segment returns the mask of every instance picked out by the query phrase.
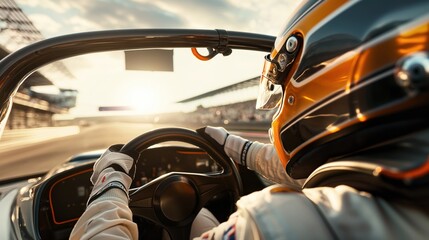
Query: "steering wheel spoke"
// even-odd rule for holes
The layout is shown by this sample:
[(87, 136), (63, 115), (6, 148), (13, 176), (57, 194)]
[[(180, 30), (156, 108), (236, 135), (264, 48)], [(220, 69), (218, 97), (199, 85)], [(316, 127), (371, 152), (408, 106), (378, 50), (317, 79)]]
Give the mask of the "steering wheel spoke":
[(187, 173), (185, 176), (189, 178), (196, 186), (198, 190), (200, 205), (203, 206), (208, 202), (215, 196), (219, 194), (227, 191), (234, 192), (233, 188), (234, 184), (231, 180), (231, 177), (226, 174), (215, 174), (211, 175), (207, 174), (191, 174)]
[(158, 222), (155, 211), (154, 212), (152, 197), (158, 184), (155, 180), (139, 188), (133, 189), (130, 190), (130, 199), (129, 206), (132, 211), (134, 215), (145, 218), (154, 222)]

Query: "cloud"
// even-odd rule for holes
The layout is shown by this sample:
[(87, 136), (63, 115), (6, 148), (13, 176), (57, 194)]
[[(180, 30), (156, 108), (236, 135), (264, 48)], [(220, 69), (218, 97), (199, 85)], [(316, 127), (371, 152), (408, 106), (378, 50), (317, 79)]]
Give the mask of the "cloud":
[(230, 29), (239, 25), (245, 28), (247, 28), (242, 25), (246, 25), (254, 15), (252, 9), (241, 8), (226, 0), (207, 0), (203, 1), (193, 0), (183, 0), (181, 1), (168, 0), (164, 1), (158, 1), (156, 4), (166, 10), (186, 19), (186, 23), (185, 27), (198, 28), (226, 28)]
[[(154, 1), (154, 3), (167, 11), (183, 17), (187, 23), (185, 27), (200, 28), (221, 28), (233, 30), (258, 32), (270, 34), (275, 34), (279, 31), (281, 26), (293, 9), (297, 1), (271, 0), (266, 0), (262, 1), (258, 0), (203, 0), (183, 0), (179, 1), (173, 0)], [(135, 0), (141, 2), (148, 2), (148, 0)]]
[[(46, 15), (42, 14), (32, 14), (28, 16), (29, 18), (33, 23), (37, 29), (43, 29), (45, 34), (47, 33), (49, 35), (54, 35), (62, 28), (61, 24), (56, 21), (50, 17)], [(49, 28), (46, 28), (46, 26), (49, 26)]]
[[(84, 0), (34, 0), (30, 1), (24, 0), (17, 0), (18, 4), (25, 7), (31, 19), (36, 19), (31, 15), (38, 13), (47, 15), (43, 21), (47, 22), (49, 16), (52, 22), (56, 22), (63, 25), (62, 34), (66, 31), (70, 32), (119, 28), (221, 28), (229, 30), (248, 31), (276, 34), (279, 30), (292, 8), (294, 1), (269, 0), (262, 1), (256, 0), (181, 0), (164, 0), (160, 1), (146, 0), (94, 0), (90, 1)], [(40, 28), (48, 36), (52, 36), (55, 29), (50, 30), (45, 28)]]
[(77, 17), (83, 18), (87, 21), (92, 23), (102, 29), (111, 28), (126, 28), (149, 27), (182, 27), (184, 24), (182, 17), (171, 13), (151, 3), (144, 3), (136, 4), (131, 1), (85, 1), (81, 0), (80, 13)]
[[(72, 1), (66, 0), (59, 0), (55, 1), (49, 0), (34, 0), (30, 1), (22, 0), (17, 0), (17, 3), (23, 8), (25, 13), (35, 22), (55, 22), (62, 25), (61, 30), (56, 27), (51, 30), (46, 27), (51, 25), (38, 24), (39, 29), (43, 32), (46, 37), (73, 32), (80, 31), (127, 28), (178, 28), (186, 26), (185, 19), (181, 16), (160, 7), (150, 2), (137, 3), (130, 0), (121, 1), (117, 0), (96, 0), (92, 1), (82, 0), (76, 0)], [(41, 15), (46, 15), (42, 19)], [(57, 30), (57, 34), (53, 33)]]
[(75, 1), (62, 1), (42, 0), (30, 0), (32, 1), (24, 0), (15, 0), (15, 1), (19, 6), (23, 6), (33, 8), (42, 8), (55, 12), (59, 13), (63, 13), (72, 8), (74, 8), (73, 3)]

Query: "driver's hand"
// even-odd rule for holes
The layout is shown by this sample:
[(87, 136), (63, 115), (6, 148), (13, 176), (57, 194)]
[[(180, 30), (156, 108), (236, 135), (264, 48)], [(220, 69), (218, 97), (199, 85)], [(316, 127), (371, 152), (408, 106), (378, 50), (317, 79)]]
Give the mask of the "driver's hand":
[(217, 144), (219, 148), (225, 152), (233, 161), (244, 166), (247, 166), (247, 159), (246, 161), (248, 151), (253, 142), (236, 135), (233, 135), (228, 132), (222, 127), (216, 127), (208, 126), (196, 130), (200, 135), (213, 144)]
[(109, 147), (95, 163), (93, 167), (93, 173), (91, 177), (91, 181), (94, 186), (89, 198), (87, 205), (88, 205), (104, 193), (111, 189), (115, 188), (121, 190), (128, 196), (128, 192), (135, 173), (135, 167), (136, 161), (132, 157), (125, 154), (119, 152), (120, 148), (124, 145), (112, 145), (114, 146)]

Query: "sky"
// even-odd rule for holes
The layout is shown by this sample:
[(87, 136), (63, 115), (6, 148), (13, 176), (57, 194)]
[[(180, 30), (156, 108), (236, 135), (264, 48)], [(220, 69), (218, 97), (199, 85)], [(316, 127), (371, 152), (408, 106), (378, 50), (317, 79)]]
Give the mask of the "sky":
[[(206, 29), (221, 29), (268, 34), (276, 36), (280, 32), (284, 22), (297, 3), (293, 0), (140, 0), (15, 0), (33, 23), (41, 32), (45, 38), (66, 34), (79, 32), (112, 29), (137, 28), (183, 28)], [(193, 96), (256, 76), (261, 72), (263, 61), (263, 53), (253, 53), (249, 55), (243, 56), (217, 57), (210, 63), (225, 73), (220, 78), (210, 79), (213, 66), (209, 67), (200, 63), (187, 51), (179, 51), (174, 53), (175, 69), (175, 75), (164, 73), (124, 71), (123, 60), (123, 53), (95, 54), (79, 58), (74, 58), (63, 61), (77, 78), (71, 85), (79, 91), (78, 106), (71, 111), (80, 114), (84, 114), (95, 109), (102, 105), (123, 105), (139, 103), (142, 112), (153, 112), (166, 107), (169, 103)], [(189, 77), (189, 70), (184, 70), (184, 66), (195, 66), (192, 71), (193, 75), (203, 76), (204, 82), (192, 82)], [(234, 66), (241, 66), (249, 71), (239, 70)], [(166, 92), (175, 92), (164, 96), (160, 96)], [(180, 88), (186, 91), (173, 91)], [(94, 69), (102, 69), (95, 73)], [(140, 104), (150, 102), (150, 104)]]

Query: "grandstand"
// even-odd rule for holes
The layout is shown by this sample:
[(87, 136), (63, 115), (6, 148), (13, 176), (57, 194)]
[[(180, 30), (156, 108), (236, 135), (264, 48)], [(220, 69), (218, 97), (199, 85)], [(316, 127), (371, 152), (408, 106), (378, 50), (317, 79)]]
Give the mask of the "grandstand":
[(255, 109), (256, 103), (256, 98), (258, 91), (259, 77), (255, 77), (227, 86), (208, 92), (177, 102), (190, 104), (199, 102), (198, 105), (193, 113), (195, 115), (192, 119), (195, 123), (208, 124), (227, 125), (233, 123), (252, 123), (256, 122), (269, 124), (276, 110), (268, 111)]
[[(67, 86), (67, 82), (72, 82), (74, 78), (73, 74), (60, 62), (56, 62), (32, 74), (21, 86), (13, 100), (13, 107), (6, 127), (10, 129), (51, 126), (53, 124), (52, 119), (53, 115), (59, 113), (65, 113), (76, 104), (77, 91)], [(15, 51), (31, 43), (44, 39), (40, 32), (27, 17), (13, 0), (0, 0), (0, 60), (4, 58), (10, 53)], [(43, 90), (44, 89), (49, 89), (49, 91)]]

